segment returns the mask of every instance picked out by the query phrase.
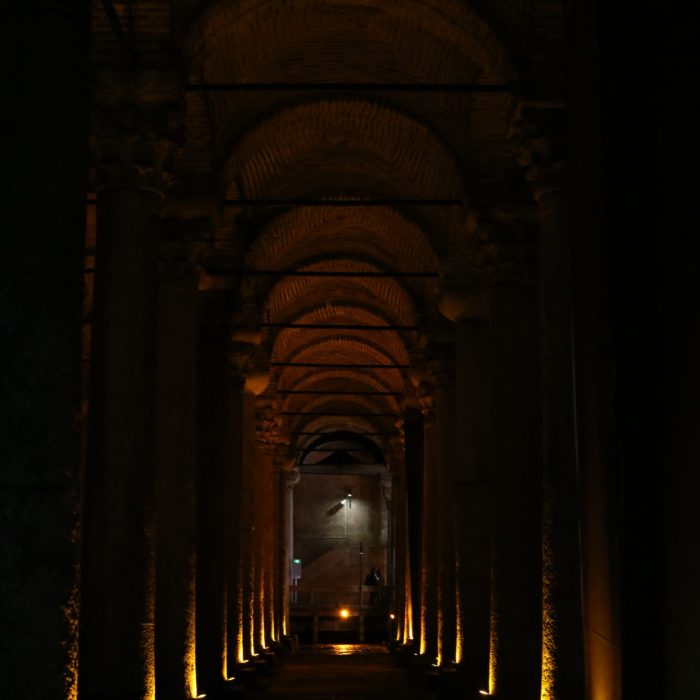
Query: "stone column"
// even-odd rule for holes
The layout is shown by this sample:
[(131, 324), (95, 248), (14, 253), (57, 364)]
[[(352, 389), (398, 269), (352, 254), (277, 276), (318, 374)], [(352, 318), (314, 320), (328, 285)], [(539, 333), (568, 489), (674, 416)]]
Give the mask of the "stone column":
[(438, 562), (437, 577), (437, 589), (438, 640), (437, 659), (440, 666), (452, 664), (455, 659), (456, 610), (455, 567), (454, 479), (456, 454), (454, 447), (454, 389), (452, 345), (443, 344), (440, 349), (440, 356), (434, 361), (436, 441), (435, 493), (437, 521), (436, 540)]
[(196, 593), (197, 684), (199, 692), (214, 693), (228, 676), (228, 616), (230, 604), (228, 599), (229, 561), (237, 559), (237, 530), (230, 514), (237, 512), (232, 463), (240, 437), (238, 405), (235, 400), (241, 393), (241, 378), (230, 370), (230, 336), (226, 299), (217, 292), (201, 293), (200, 306), (202, 323), (198, 356), (199, 364), (197, 438), (198, 461), (197, 468), (197, 570)]
[(518, 228), (514, 225), (502, 234), (509, 239), (498, 247), (499, 254), (491, 282), (493, 376), (492, 383), (492, 412), (493, 516), (491, 617), (492, 621), (491, 692), (500, 698), (518, 700), (539, 698), (541, 667), (541, 509), (542, 505), (541, 426), (539, 411), (539, 354), (536, 280), (534, 274), (532, 249), (527, 240), (518, 241)]
[(439, 305), (442, 313), (455, 323), (454, 386), (454, 437), (451, 448), (458, 457), (454, 462), (454, 498), (453, 505), (456, 605), (455, 660), (466, 681), (470, 694), (488, 688), (490, 633), (490, 558), (491, 502), (490, 433), (491, 385), (489, 300), (482, 285), (471, 289), (452, 290), (443, 294)]
[(81, 621), (81, 696), (85, 698), (150, 698), (154, 691), (154, 599), (153, 518), (157, 279), (157, 245), (172, 142), (171, 135), (162, 128), (168, 111), (152, 108), (98, 113), (96, 131), (97, 233), (88, 460), (85, 484), (85, 544), (83, 602)]
[(4, 105), (1, 130), (4, 180), (0, 193), (3, 227), (0, 246), (0, 471), (3, 491), (0, 500), (0, 548), (3, 560), (0, 590), (0, 618), (3, 630), (1, 646), (3, 692), (10, 696), (54, 700), (76, 697), (78, 674), (78, 645), (81, 447), (81, 334), (88, 149), (90, 3), (83, 0), (28, 2), (3, 4), (0, 31), (0, 87)]
[(407, 622), (409, 637), (419, 644), (421, 638), (420, 627), (422, 568), (421, 562), (422, 546), (422, 527), (423, 517), (422, 506), (424, 442), (423, 414), (413, 407), (406, 410), (404, 419), (405, 435), (406, 505), (408, 569), (407, 576), (410, 580), (410, 617)]
[[(398, 454), (398, 447), (403, 453), (403, 444), (395, 444), (389, 443), (390, 466), (394, 476), (394, 482), (392, 488), (392, 507), (394, 551), (394, 589), (392, 605), (389, 612), (394, 614), (395, 618), (390, 629), (392, 633), (388, 640), (405, 644), (412, 638), (412, 625), (408, 618), (411, 612), (410, 598), (411, 592), (409, 571), (410, 567), (408, 547), (408, 526), (405, 469), (404, 461)], [(396, 438), (395, 443), (400, 443)]]
[(291, 582), (291, 566), (293, 554), (293, 518), (294, 486), (300, 481), (300, 471), (290, 465), (288, 469), (281, 469), (281, 520), (282, 526), (280, 536), (282, 548), (281, 565), (281, 589), (282, 595), (280, 616), (283, 636), (290, 635), (291, 631), (289, 616), (289, 586)]
[(574, 366), (573, 348), (574, 338), (571, 240), (568, 195), (565, 188), (563, 173), (564, 110), (521, 106), (513, 126), (514, 150), (532, 184), (540, 221), (540, 236), (539, 240), (543, 446), (543, 631), (542, 698), (549, 700), (575, 700), (584, 696), (585, 679), (584, 670), (580, 543), (580, 500), (576, 446)]
[(158, 343), (156, 385), (156, 441), (155, 464), (156, 562), (155, 651), (156, 696), (176, 699), (197, 697), (195, 656), (196, 528), (197, 435), (196, 431), (198, 322), (197, 311), (197, 284), (192, 245), (186, 238), (182, 223), (160, 244), (158, 316)]
[(386, 571), (385, 582), (387, 589), (387, 596), (383, 601), (385, 605), (393, 608), (395, 603), (395, 588), (396, 578), (395, 563), (394, 508), (393, 495), (394, 477), (389, 473), (380, 476), (380, 490), (382, 510), (381, 521), (381, 530), (386, 533)]
[(256, 332), (237, 328), (234, 332), (234, 361), (244, 377), (240, 399), (241, 411), (240, 431), (241, 435), (241, 452), (232, 466), (236, 474), (239, 507), (238, 522), (239, 547), (240, 557), (238, 564), (239, 577), (235, 593), (242, 618), (242, 638), (239, 633), (238, 662), (249, 659), (257, 653), (256, 627), (260, 622), (257, 602), (259, 594), (257, 587), (259, 580), (257, 569), (262, 553), (255, 547), (260, 535), (256, 529), (256, 494), (260, 486), (255, 470), (257, 459), (255, 442), (256, 432), (255, 397), (267, 388), (269, 376), (267, 371), (259, 371), (252, 365), (252, 359), (259, 336)]
[(420, 386), (424, 431), (423, 486), (423, 515), (421, 545), (420, 633), (419, 653), (431, 663), (435, 663), (437, 659), (438, 643), (437, 607), (438, 555), (438, 532), (439, 528), (437, 495), (436, 490), (438, 449), (435, 425), (435, 410), (434, 387), (424, 381)]
[(256, 471), (256, 478), (260, 486), (257, 512), (256, 529), (260, 533), (259, 544), (260, 559), (258, 593), (259, 613), (260, 625), (258, 637), (258, 645), (262, 648), (268, 648), (274, 639), (274, 604), (275, 594), (273, 577), (275, 544), (274, 531), (276, 512), (274, 508), (274, 489), (275, 477), (273, 463), (273, 445), (258, 443), (258, 463)]

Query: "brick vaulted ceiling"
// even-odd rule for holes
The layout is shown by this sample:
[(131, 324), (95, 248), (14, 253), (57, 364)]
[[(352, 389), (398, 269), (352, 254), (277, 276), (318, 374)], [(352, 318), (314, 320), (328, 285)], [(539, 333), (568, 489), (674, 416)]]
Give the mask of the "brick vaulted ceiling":
[[(271, 362), (269, 386), (260, 399), (283, 432), (355, 430), (362, 432), (389, 432), (402, 408), (402, 394), (415, 395), (408, 368), (377, 369), (287, 366), (283, 363), (375, 365), (414, 365), (438, 320), (439, 277), (408, 277), (405, 273), (446, 273), (474, 234), (466, 224), (471, 209), (508, 205), (516, 168), (507, 137), (513, 97), (507, 93), (313, 88), (319, 84), (517, 84), (528, 50), (532, 61), (544, 61), (557, 41), (554, 28), (561, 3), (550, 0), (320, 0), (145, 0), (137, 3), (113, 3), (123, 17), (128, 9), (138, 51), (175, 43), (184, 58), (183, 76), (189, 85), (265, 83), (308, 84), (308, 89), (189, 91), (185, 93), (186, 140), (175, 176), (176, 196), (215, 195), (222, 204), (215, 237), (218, 248), (233, 254), (244, 271), (371, 272), (367, 277), (260, 276), (244, 278), (243, 298), (265, 324), (260, 356)], [(321, 206), (236, 205), (238, 199), (327, 199), (454, 200), (453, 205)], [(394, 330), (274, 327), (289, 324), (390, 325)], [(109, 55), (109, 32), (96, 30), (97, 56)], [(388, 414), (383, 416), (331, 416), (335, 413)], [(330, 415), (289, 416), (303, 411)]]

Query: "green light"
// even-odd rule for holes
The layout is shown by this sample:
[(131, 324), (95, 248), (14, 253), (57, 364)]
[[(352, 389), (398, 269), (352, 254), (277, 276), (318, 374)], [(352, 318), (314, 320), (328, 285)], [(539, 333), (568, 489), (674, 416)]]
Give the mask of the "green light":
[(302, 563), (300, 559), (295, 559), (294, 558), (293, 563), (298, 564)]

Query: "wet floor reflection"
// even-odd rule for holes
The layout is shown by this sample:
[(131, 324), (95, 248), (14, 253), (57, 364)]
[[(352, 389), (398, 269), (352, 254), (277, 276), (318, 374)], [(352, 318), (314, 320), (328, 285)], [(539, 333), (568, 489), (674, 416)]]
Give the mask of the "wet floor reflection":
[(381, 654), (388, 654), (388, 651), (384, 645), (378, 644), (318, 644), (316, 645), (303, 645), (301, 650), (328, 655), (337, 656), (374, 655)]

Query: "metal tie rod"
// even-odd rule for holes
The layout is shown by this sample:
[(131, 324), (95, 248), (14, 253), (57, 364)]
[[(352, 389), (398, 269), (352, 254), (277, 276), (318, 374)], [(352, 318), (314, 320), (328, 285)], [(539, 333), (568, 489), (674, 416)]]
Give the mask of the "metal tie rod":
[(345, 430), (341, 431), (324, 432), (306, 431), (291, 431), (289, 435), (306, 436), (326, 436), (330, 438), (334, 438), (335, 440), (350, 439), (350, 437), (344, 437), (338, 436), (338, 432), (343, 433), (347, 433), (352, 436), (388, 436), (399, 435), (400, 431), (388, 432), (359, 432), (351, 430)]
[(440, 273), (430, 272), (400, 272), (378, 271), (298, 271), (276, 270), (249, 270), (244, 273), (251, 276), (275, 276), (298, 277), (343, 277), (350, 278), (354, 277), (361, 278), (395, 278), (399, 277), (412, 278), (438, 278)]
[(266, 328), (295, 329), (341, 330), (366, 330), (389, 331), (417, 331), (419, 326), (387, 325), (357, 324), (334, 324), (312, 323), (262, 323), (261, 327)]
[(336, 82), (302, 83), (290, 82), (262, 82), (258, 83), (189, 83), (185, 85), (185, 92), (192, 93), (236, 92), (255, 91), (306, 91), (310, 90), (331, 91), (393, 91), (435, 93), (495, 93), (499, 94), (512, 92), (513, 88), (510, 84), (448, 83), (420, 83)]
[(383, 207), (400, 205), (423, 206), (463, 206), (467, 200), (456, 198), (404, 199), (389, 198), (375, 199), (315, 199), (293, 198), (252, 198), (250, 199), (225, 199), (222, 203), (228, 206), (242, 207), (253, 206), (283, 206), (287, 207), (298, 206), (323, 207)]
[(332, 412), (300, 412), (286, 411), (281, 413), (281, 415), (298, 416), (314, 416), (337, 417), (393, 417), (400, 418), (404, 415), (396, 413), (371, 413), (363, 412), (365, 413), (351, 412), (346, 413)]
[(342, 364), (338, 363), (296, 362), (281, 362), (270, 362), (270, 366), (283, 367), (318, 368), (332, 368), (369, 369), (410, 369), (410, 364), (393, 364), (351, 363)]
[(360, 396), (402, 396), (404, 392), (394, 391), (361, 391), (341, 390), (337, 391), (329, 390), (289, 390), (279, 389), (275, 392), (278, 394), (295, 395), (315, 395)]
[(319, 451), (328, 452), (370, 452), (373, 450), (384, 452), (384, 449), (374, 445), (373, 447), (361, 448), (324, 448), (320, 447), (312, 448), (296, 448), (296, 451), (301, 452), (321, 452)]

